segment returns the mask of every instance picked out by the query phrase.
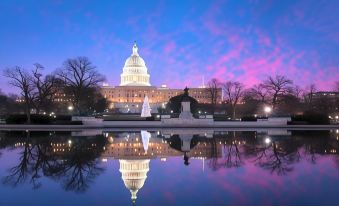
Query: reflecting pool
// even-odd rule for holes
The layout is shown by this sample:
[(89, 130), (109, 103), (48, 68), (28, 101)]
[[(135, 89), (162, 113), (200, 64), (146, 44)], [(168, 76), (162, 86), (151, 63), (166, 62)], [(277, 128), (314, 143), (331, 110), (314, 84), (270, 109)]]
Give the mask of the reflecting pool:
[(272, 129), (241, 131), (222, 131), (207, 129), (127, 130), (122, 130), (36, 131), (0, 131), (0, 205), (172, 205), (332, 205), (339, 200), (339, 130), (308, 131)]

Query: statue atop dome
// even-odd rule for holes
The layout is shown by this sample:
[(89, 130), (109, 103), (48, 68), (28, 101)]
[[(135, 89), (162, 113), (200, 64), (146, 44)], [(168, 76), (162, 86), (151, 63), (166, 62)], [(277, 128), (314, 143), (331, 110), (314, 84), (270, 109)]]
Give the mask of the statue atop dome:
[(135, 40), (132, 51), (132, 55), (134, 55), (139, 56), (138, 52), (138, 48)]

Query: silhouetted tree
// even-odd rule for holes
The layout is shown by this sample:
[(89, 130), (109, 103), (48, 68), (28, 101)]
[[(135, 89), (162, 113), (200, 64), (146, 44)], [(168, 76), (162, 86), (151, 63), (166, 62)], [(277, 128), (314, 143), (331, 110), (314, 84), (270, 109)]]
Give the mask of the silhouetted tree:
[(250, 90), (252, 89), (248, 90), (246, 90), (243, 95), (242, 102), (244, 103), (241, 105), (239, 105), (238, 113), (240, 113), (244, 116), (254, 115), (255, 114), (260, 115), (263, 111), (262, 112), (263, 105), (264, 103), (256, 97), (253, 94)]
[(214, 114), (215, 110), (215, 108), (218, 102), (217, 102), (219, 94), (219, 91), (221, 87), (221, 84), (217, 79), (213, 78), (208, 83), (208, 85), (206, 89), (209, 95), (210, 101), (211, 99), (211, 104), (212, 114)]
[(88, 106), (88, 102), (93, 95), (89, 95), (90, 93), (94, 93), (98, 91), (99, 83), (104, 82), (104, 76), (99, 73), (94, 65), (90, 61), (87, 57), (79, 57), (72, 59), (67, 59), (64, 63), (62, 69), (58, 70), (57, 74), (64, 82), (64, 90), (68, 95), (72, 96), (73, 100), (72, 102), (76, 112), (79, 114), (85, 114)]
[(337, 81), (335, 82), (334, 91), (339, 92), (339, 81)]
[(311, 85), (307, 86), (304, 92), (304, 98), (306, 105), (307, 103), (308, 109), (309, 110), (311, 110), (313, 107), (314, 100), (313, 102), (313, 97), (317, 90), (315, 84), (309, 84)]
[(300, 86), (296, 85), (293, 87), (292, 88), (291, 95), (295, 96), (297, 99), (301, 101), (302, 100), (303, 92), (304, 92), (302, 88)]
[(10, 79), (9, 83), (13, 86), (18, 88), (24, 101), (25, 107), (25, 111), (27, 118), (27, 123), (30, 123), (31, 121), (30, 115), (33, 104), (34, 94), (35, 87), (33, 83), (33, 77), (23, 68), (17, 66), (15, 67), (6, 69), (4, 72), (4, 76)]
[(232, 109), (232, 118), (235, 119), (236, 115), (236, 108), (244, 94), (244, 86), (242, 83), (238, 82), (236, 82), (228, 81), (223, 84), (223, 87), (225, 95), (224, 95), (226, 103), (230, 105)]
[[(293, 114), (304, 111), (303, 110), (303, 106), (302, 103), (301, 103), (299, 98), (291, 93), (292, 94), (288, 94), (280, 96), (280, 102), (276, 110), (277, 110), (281, 113), (288, 114)], [(292, 105), (294, 106), (291, 106)]]
[(34, 97), (33, 104), (36, 110), (36, 113), (39, 114), (41, 109), (45, 111), (47, 111), (52, 107), (54, 98), (55, 98), (55, 94), (57, 91), (57, 78), (53, 75), (48, 75), (44, 77), (43, 76), (41, 72), (44, 68), (43, 66), (37, 63), (36, 62), (35, 67), (35, 68), (32, 73), (33, 73), (33, 78), (32, 80), (35, 88), (35, 93)]
[(8, 96), (3, 93), (0, 90), (0, 117), (4, 116), (20, 109), (16, 108), (14, 107), (19, 107), (17, 106), (15, 101), (16, 99), (11, 96)]
[(94, 110), (99, 113), (101, 113), (105, 111), (109, 105), (109, 103), (106, 98), (105, 98), (99, 93), (97, 94), (99, 95), (96, 99), (96, 101), (94, 105)]
[(284, 76), (278, 75), (274, 77), (271, 77), (273, 76), (268, 77), (268, 79), (264, 81), (264, 85), (265, 87), (268, 91), (271, 96), (271, 103), (273, 108), (277, 107), (276, 106), (279, 102), (279, 97), (286, 94), (291, 92), (291, 87), (293, 83), (292, 80), (291, 80)]
[(266, 103), (268, 95), (268, 91), (264, 84), (256, 84), (258, 85), (254, 85), (248, 92), (253, 98), (258, 100), (263, 103)]

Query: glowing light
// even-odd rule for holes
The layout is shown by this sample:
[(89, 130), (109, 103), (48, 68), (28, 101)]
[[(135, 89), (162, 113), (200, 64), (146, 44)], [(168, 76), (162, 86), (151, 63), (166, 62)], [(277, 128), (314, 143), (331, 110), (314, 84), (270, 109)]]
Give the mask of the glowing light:
[(266, 113), (270, 113), (272, 110), (272, 108), (268, 106), (265, 106), (264, 109), (265, 114)]
[(68, 106), (68, 110), (71, 111), (74, 109), (73, 106)]
[(265, 143), (267, 144), (271, 143), (271, 139), (269, 138), (265, 138)]

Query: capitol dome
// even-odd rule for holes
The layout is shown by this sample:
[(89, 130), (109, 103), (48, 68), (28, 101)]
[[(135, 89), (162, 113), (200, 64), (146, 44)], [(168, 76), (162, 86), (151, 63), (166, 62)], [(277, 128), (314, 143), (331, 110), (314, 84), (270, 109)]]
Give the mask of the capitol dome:
[(142, 160), (119, 160), (120, 166), (119, 172), (120, 170), (122, 177), (122, 178), (126, 188), (130, 190), (132, 203), (133, 202), (134, 204), (137, 198), (137, 193), (143, 186), (147, 177), (147, 173), (149, 170), (149, 164), (150, 160), (148, 159), (144, 159)]
[(138, 52), (138, 48), (136, 44), (137, 43), (134, 43), (131, 56), (125, 61), (125, 66), (124, 64), (123, 72), (121, 75), (121, 81), (120, 86), (151, 86), (149, 80), (150, 80), (150, 76), (147, 72), (147, 68), (145, 64), (145, 62), (142, 57), (139, 56)]

